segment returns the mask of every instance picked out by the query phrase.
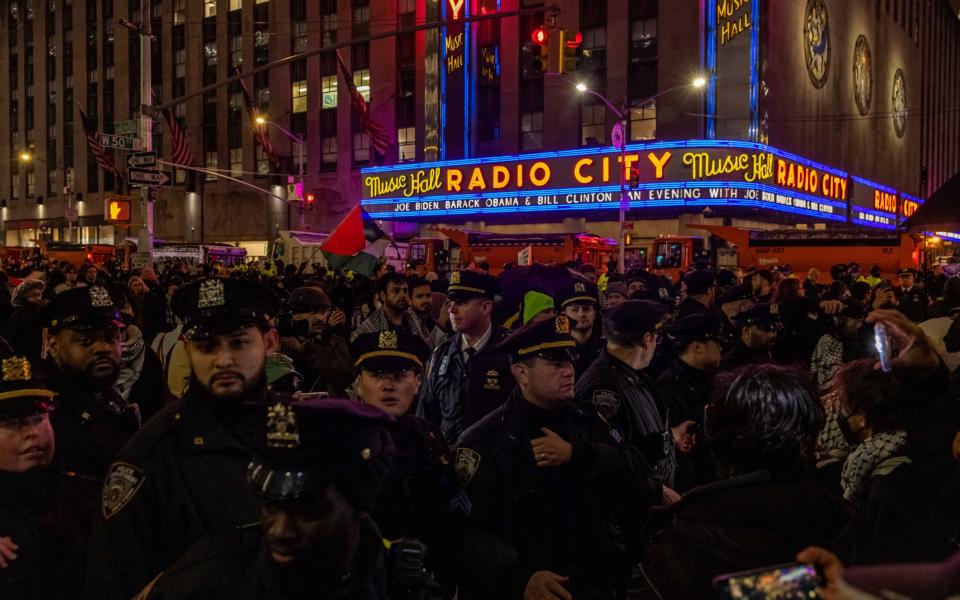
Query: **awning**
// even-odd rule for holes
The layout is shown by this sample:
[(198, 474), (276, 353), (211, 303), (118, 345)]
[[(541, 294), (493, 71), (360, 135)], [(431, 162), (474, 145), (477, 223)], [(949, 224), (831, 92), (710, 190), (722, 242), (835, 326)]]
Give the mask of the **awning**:
[(907, 231), (923, 231), (927, 230), (960, 232), (960, 172), (944, 184), (919, 207), (902, 225)]

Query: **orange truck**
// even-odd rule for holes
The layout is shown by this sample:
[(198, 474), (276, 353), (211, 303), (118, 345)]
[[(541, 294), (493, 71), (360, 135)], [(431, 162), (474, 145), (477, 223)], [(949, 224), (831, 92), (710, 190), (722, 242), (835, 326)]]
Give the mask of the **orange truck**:
[(446, 237), (426, 238), (415, 238), (410, 241), (409, 260), (418, 264), (417, 270), (424, 273), (437, 270), (438, 264), (448, 263), (454, 268), (487, 262), (493, 275), (499, 274), (507, 263), (518, 264), (518, 255), (527, 249), (531, 263), (558, 264), (577, 259), (585, 264), (593, 264), (600, 272), (608, 260), (616, 259), (617, 245), (615, 240), (584, 233), (511, 234), (468, 231), (437, 226), (436, 231)]
[(710, 251), (705, 250), (705, 238), (693, 236), (665, 236), (654, 240), (650, 255), (654, 264), (649, 266), (667, 271), (683, 272), (699, 259), (709, 258), (717, 267), (752, 266), (767, 268), (788, 265), (798, 274), (815, 267), (828, 274), (834, 264), (857, 262), (865, 273), (874, 265), (880, 266), (885, 278), (892, 278), (899, 268), (918, 268), (922, 257), (921, 247), (911, 235), (892, 232), (876, 232), (864, 230), (751, 230), (727, 226), (703, 225), (689, 225), (690, 228), (703, 230), (714, 238)]

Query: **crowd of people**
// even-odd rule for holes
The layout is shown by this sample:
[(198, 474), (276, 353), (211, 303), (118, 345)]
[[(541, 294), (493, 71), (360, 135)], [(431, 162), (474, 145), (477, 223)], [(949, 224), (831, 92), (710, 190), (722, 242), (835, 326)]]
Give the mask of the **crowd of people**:
[[(714, 269), (704, 262), (673, 280), (661, 273), (577, 264), (508, 266), (495, 278), (486, 264), (424, 275), (380, 265), (370, 276), (274, 261), (232, 268), (170, 261), (133, 271), (116, 263), (74, 265), (39, 257), (3, 261), (0, 284), (0, 599), (390, 599), (712, 599), (717, 576), (800, 560), (826, 568), (825, 598), (873, 597), (872, 580), (905, 597), (941, 597), (914, 591), (911, 578), (873, 565), (946, 561), (960, 549), (960, 275), (948, 268), (933, 271), (899, 270), (893, 284), (877, 266), (864, 273), (853, 263), (795, 276), (789, 269)], [(923, 571), (947, 581), (957, 560)]]

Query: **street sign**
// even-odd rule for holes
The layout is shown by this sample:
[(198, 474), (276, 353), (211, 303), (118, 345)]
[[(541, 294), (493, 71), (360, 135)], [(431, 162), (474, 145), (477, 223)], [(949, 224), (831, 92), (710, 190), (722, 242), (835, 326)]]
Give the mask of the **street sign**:
[(625, 143), (624, 136), (624, 130), (622, 124), (618, 122), (614, 124), (614, 125), (611, 131), (611, 139), (613, 146), (619, 150), (621, 150), (624, 143)]
[(121, 121), (114, 124), (114, 134), (118, 136), (136, 136), (139, 132), (139, 120), (128, 120), (126, 121)]
[(127, 167), (133, 169), (138, 168), (140, 169), (155, 168), (157, 164), (157, 154), (154, 152), (145, 152), (143, 153), (137, 153), (127, 156)]
[(623, 225), (623, 230), (625, 231), (634, 229), (634, 222), (624, 222)]
[(172, 173), (168, 171), (160, 171), (149, 169), (144, 169), (130, 168), (127, 173), (130, 183), (135, 184), (140, 184), (166, 186), (172, 186)]
[(123, 199), (115, 197), (107, 197), (104, 202), (104, 215), (106, 219), (112, 222), (119, 222), (130, 223), (132, 211), (131, 208), (131, 201), (128, 199)]
[(131, 255), (131, 268), (136, 272), (147, 267), (152, 267), (152, 257), (151, 253), (144, 253), (136, 252)]
[(100, 134), (100, 140), (102, 145), (106, 147), (125, 150), (139, 151), (141, 147), (140, 142), (138, 138), (106, 134)]

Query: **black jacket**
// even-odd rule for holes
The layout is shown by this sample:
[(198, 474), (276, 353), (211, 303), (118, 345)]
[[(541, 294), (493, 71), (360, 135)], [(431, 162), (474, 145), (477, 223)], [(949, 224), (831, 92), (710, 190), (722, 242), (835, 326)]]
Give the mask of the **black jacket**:
[(649, 475), (668, 487), (673, 486), (676, 464), (673, 438), (668, 423), (667, 407), (658, 396), (650, 379), (643, 371), (638, 371), (611, 355), (604, 349), (596, 361), (578, 381), (576, 387), (577, 402), (583, 407), (594, 410), (618, 432), (623, 442), (636, 447), (650, 467)]
[(134, 436), (113, 463), (105, 481), (102, 515), (95, 526), (91, 541), (86, 596), (90, 600), (127, 599), (136, 594), (144, 585), (169, 566), (194, 542), (205, 536), (259, 520), (258, 511), (246, 488), (246, 470), (253, 453), (239, 441), (247, 435), (238, 435), (245, 420), (240, 411), (264, 411), (266, 403), (277, 401), (271, 393), (259, 401), (240, 407), (228, 419), (216, 415), (207, 402), (189, 390), (181, 399), (166, 406)]
[(493, 350), (493, 346), (509, 333), (504, 329), (494, 328), (485, 346), (465, 365), (461, 351), (461, 335), (453, 335), (441, 344), (433, 351), (420, 392), (416, 415), (438, 426), (447, 444), (453, 446), (464, 431), (503, 403), (515, 386), (507, 355)]
[(644, 573), (659, 595), (651, 594), (646, 597), (690, 600), (715, 598), (710, 583), (717, 575), (795, 561), (796, 553), (810, 545), (835, 548), (834, 542), (849, 521), (849, 511), (839, 499), (806, 482), (779, 478), (768, 471), (758, 471), (697, 488), (687, 493), (681, 501), (667, 509), (672, 518), (672, 524), (654, 536), (649, 543), (641, 565)]
[(696, 434), (696, 444), (689, 454), (677, 454), (677, 474), (675, 482), (677, 491), (683, 491), (709, 482), (713, 474), (713, 461), (703, 431), (704, 409), (709, 400), (710, 388), (713, 378), (712, 373), (691, 367), (677, 357), (672, 364), (655, 382), (655, 389), (669, 410), (669, 426), (673, 428), (686, 421), (693, 421), (698, 427)]
[(719, 367), (719, 371), (732, 371), (748, 365), (768, 363), (774, 361), (770, 351), (765, 348), (755, 350), (748, 348), (742, 341), (737, 340), (733, 349), (729, 352), (723, 355)]
[(921, 322), (927, 319), (927, 313), (930, 303), (928, 294), (925, 290), (914, 286), (908, 291), (903, 291), (902, 288), (895, 288), (895, 294), (898, 301), (898, 309), (914, 322)]
[[(642, 509), (660, 497), (660, 487), (648, 485), (633, 451), (612, 439), (609, 426), (593, 414), (570, 402), (553, 411), (542, 410), (525, 401), (517, 390), (506, 403), (464, 433), (456, 452), (457, 476), (464, 489), (452, 504), (466, 518), (466, 532), (460, 547), (460, 599), (512, 600), (521, 598), (527, 582), (536, 571), (547, 570), (572, 578), (566, 585), (575, 598), (612, 598), (615, 591), (622, 591), (630, 574), (629, 544), (637, 542)], [(541, 436), (545, 426), (573, 445), (573, 457), (566, 466), (537, 468), (530, 441)]]

